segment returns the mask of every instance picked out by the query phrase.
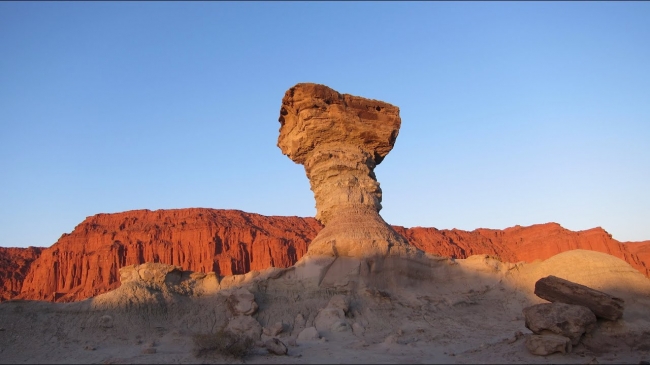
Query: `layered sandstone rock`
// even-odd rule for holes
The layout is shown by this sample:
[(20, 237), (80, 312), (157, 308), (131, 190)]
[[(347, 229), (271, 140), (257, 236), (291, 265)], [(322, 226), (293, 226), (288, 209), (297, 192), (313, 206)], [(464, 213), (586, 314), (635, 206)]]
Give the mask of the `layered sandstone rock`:
[(503, 262), (531, 262), (537, 260), (545, 260), (559, 253), (571, 250), (582, 249), (606, 253), (619, 258), (627, 262), (646, 276), (650, 277), (650, 241), (622, 243), (612, 238), (611, 234), (599, 227), (581, 231), (571, 231), (554, 222), (529, 226), (520, 226), (510, 227), (503, 230), (481, 228), (471, 231), (465, 231), (456, 229), (446, 230), (420, 227), (406, 228), (398, 226), (392, 227), (399, 233), (408, 239), (410, 243), (423, 251), (443, 256), (458, 258), (463, 258), (479, 254), (487, 254), (499, 257)]
[(413, 253), (417, 251), (401, 236), (384, 221), (378, 213), (381, 208), (382, 193), (373, 170), (392, 149), (398, 134), (401, 121), (398, 108), (388, 103), (340, 93), (324, 85), (301, 83), (289, 89), (282, 100), (278, 146), (282, 152), (295, 162), (304, 165), (316, 202), (317, 218), (325, 227), (312, 242), (308, 251), (310, 255), (363, 257)]
[(33, 262), (23, 284), (20, 298), (63, 301), (77, 300), (97, 295), (119, 286), (119, 269), (125, 266), (150, 262), (176, 265), (186, 270), (205, 273), (214, 272), (218, 275), (243, 274), (253, 270), (261, 270), (271, 267), (290, 267), (307, 251), (307, 245), (320, 229), (320, 224), (312, 218), (286, 217), (270, 217), (233, 210), (223, 210), (192, 208), (186, 209), (150, 211), (140, 210), (111, 214), (99, 214), (88, 218), (76, 227), (71, 234), (64, 234), (57, 243), (42, 252), (39, 258)]
[[(239, 211), (191, 208), (187, 209), (148, 211), (142, 210), (110, 214), (100, 214), (86, 219), (69, 234), (64, 234), (51, 248), (0, 248), (0, 300), (15, 298), (23, 288), (21, 297), (27, 299), (66, 301), (81, 300), (119, 287), (119, 268), (130, 265), (157, 262), (179, 266), (186, 270), (206, 273), (214, 271), (219, 275), (242, 274), (252, 270), (260, 271), (271, 266), (288, 267), (300, 259), (306, 252), (311, 241), (323, 227), (313, 218), (287, 217), (268, 217)], [(392, 226), (396, 231), (407, 238), (412, 245), (427, 252), (447, 257), (464, 258), (478, 254), (489, 254), (510, 262), (544, 260), (558, 253), (575, 249), (583, 249), (607, 253), (624, 260), (648, 277), (648, 261), (644, 261), (631, 250), (646, 243), (619, 243), (601, 228), (575, 232), (565, 229), (554, 222), (526, 227), (514, 227), (503, 230), (481, 229), (470, 231), (415, 227), (411, 228)]]
[(23, 282), (31, 266), (32, 262), (39, 257), (44, 248), (37, 247), (19, 248), (10, 248), (0, 247), (0, 301), (11, 299), (19, 294), (22, 288)]

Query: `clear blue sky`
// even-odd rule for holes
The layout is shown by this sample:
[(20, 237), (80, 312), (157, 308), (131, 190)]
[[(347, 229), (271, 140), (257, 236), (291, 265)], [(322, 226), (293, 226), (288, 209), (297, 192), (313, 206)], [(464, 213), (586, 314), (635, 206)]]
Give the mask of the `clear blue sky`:
[(0, 246), (50, 246), (65, 232), (71, 232), (86, 216), (130, 210), (199, 207), (235, 209), (269, 215), (314, 216), (314, 199), (302, 166), (294, 164), (276, 148), (280, 103), (285, 91), (298, 82), (320, 82), (341, 92), (382, 100), (401, 107), (402, 127), (394, 149), (375, 171), (384, 193), (382, 216), (391, 224), (468, 230), (556, 222), (573, 231), (601, 226), (621, 241), (650, 239), (650, 2), (357, 2), (353, 3), (223, 2), (0, 2)]

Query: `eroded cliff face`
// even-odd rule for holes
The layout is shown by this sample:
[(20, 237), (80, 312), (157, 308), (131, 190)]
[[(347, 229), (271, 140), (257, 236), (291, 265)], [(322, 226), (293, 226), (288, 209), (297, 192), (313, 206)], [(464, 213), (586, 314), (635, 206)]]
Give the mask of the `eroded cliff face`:
[[(646, 270), (645, 275), (650, 277), (650, 240), (646, 241), (636, 242), (624, 242), (624, 247), (630, 252), (634, 255), (636, 255), (636, 259), (640, 260), (641, 262), (645, 264)], [(644, 271), (640, 268), (637, 268), (642, 272)]]
[(612, 238), (610, 234), (600, 227), (582, 231), (570, 231), (555, 223), (547, 223), (523, 227), (517, 226), (500, 230), (479, 228), (473, 231), (453, 230), (440, 230), (433, 228), (416, 227), (408, 229), (394, 225), (395, 230), (408, 239), (411, 244), (427, 252), (449, 257), (464, 258), (478, 254), (487, 254), (499, 257), (501, 261), (510, 262), (544, 260), (562, 252), (578, 249), (592, 250), (609, 254), (624, 260), (645, 275), (650, 277), (650, 255), (644, 256), (646, 247), (650, 248), (648, 241), (633, 243), (622, 243)]
[[(232, 210), (202, 209), (151, 210), (141, 210), (110, 214), (99, 214), (88, 218), (76, 227), (72, 233), (63, 235), (51, 248), (0, 248), (0, 298), (4, 300), (15, 298), (64, 301), (80, 300), (112, 290), (120, 285), (119, 268), (130, 265), (157, 262), (179, 266), (186, 270), (208, 273), (213, 271), (220, 275), (239, 274), (271, 267), (288, 267), (304, 256), (311, 241), (323, 227), (313, 218), (291, 217), (272, 217)], [(554, 222), (526, 227), (517, 226), (503, 230), (483, 229), (468, 231), (417, 227), (408, 228), (393, 226), (396, 232), (407, 238), (412, 245), (426, 252), (448, 257), (463, 258), (477, 254), (490, 254), (508, 262), (530, 261), (546, 259), (558, 253), (575, 249), (586, 249), (610, 254), (626, 261), (645, 275), (650, 277), (650, 241), (622, 243), (614, 240), (602, 227), (576, 232), (565, 229)]]
[(24, 279), (28, 272), (33, 261), (39, 257), (44, 248), (37, 247), (19, 248), (10, 248), (0, 247), (0, 301), (11, 299), (20, 293)]
[(45, 250), (33, 264), (23, 283), (20, 298), (65, 301), (87, 298), (119, 287), (119, 268), (129, 265), (157, 262), (179, 266), (186, 270), (198, 272), (214, 272), (220, 275), (242, 274), (254, 270), (261, 270), (272, 266), (285, 268), (292, 265), (307, 251), (307, 245), (322, 226), (312, 218), (286, 217), (270, 217), (233, 210), (224, 210), (194, 208), (152, 211), (141, 210), (112, 214), (99, 214), (88, 218), (78, 225), (71, 234), (65, 234), (51, 247)]

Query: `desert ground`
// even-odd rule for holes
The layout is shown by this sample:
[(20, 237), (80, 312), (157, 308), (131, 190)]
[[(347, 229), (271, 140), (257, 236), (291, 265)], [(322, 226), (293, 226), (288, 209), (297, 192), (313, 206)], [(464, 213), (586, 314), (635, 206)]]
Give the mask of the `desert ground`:
[[(650, 280), (622, 260), (606, 254), (574, 249), (534, 263), (504, 263), (490, 256), (478, 255), (456, 260), (429, 255), (418, 260), (399, 258), (378, 259), (328, 258), (305, 258), (292, 267), (218, 278), (214, 276), (184, 271), (177, 267), (161, 264), (134, 265), (121, 269), (122, 285), (118, 289), (80, 302), (64, 303), (16, 300), (0, 303), (0, 363), (422, 363), (639, 363), (650, 359)], [(532, 355), (525, 347), (525, 338), (532, 333), (525, 326), (522, 309), (530, 305), (546, 302), (533, 294), (534, 282), (547, 275), (554, 275), (625, 299), (624, 316), (616, 321), (598, 320), (597, 328), (583, 337), (570, 353), (541, 356)], [(194, 338), (196, 334), (214, 333), (227, 326), (253, 334), (256, 339), (247, 357), (235, 358), (215, 353), (198, 355)], [(273, 355), (264, 347), (264, 340), (275, 337), (288, 347), (287, 355)], [(254, 308), (246, 316), (231, 300), (239, 295), (250, 292)], [(344, 317), (336, 318), (330, 301), (334, 297), (345, 299)], [(317, 327), (316, 336), (297, 336), (308, 327)], [(280, 333), (268, 333), (275, 324)]]

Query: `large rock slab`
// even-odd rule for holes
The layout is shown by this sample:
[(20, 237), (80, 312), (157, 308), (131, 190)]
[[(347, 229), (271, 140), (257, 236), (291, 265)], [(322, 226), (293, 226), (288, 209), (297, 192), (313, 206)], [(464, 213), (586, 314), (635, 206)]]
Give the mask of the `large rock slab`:
[(588, 308), (598, 317), (612, 320), (616, 320), (622, 317), (624, 308), (624, 300), (582, 285), (560, 278), (551, 275), (536, 281), (534, 293), (541, 298), (550, 301), (583, 306)]
[(582, 335), (589, 332), (595, 328), (597, 319), (593, 313), (586, 307), (561, 303), (544, 303), (522, 309), (525, 320), (525, 326), (536, 334), (543, 334), (548, 331), (571, 339), (573, 346), (578, 344)]

